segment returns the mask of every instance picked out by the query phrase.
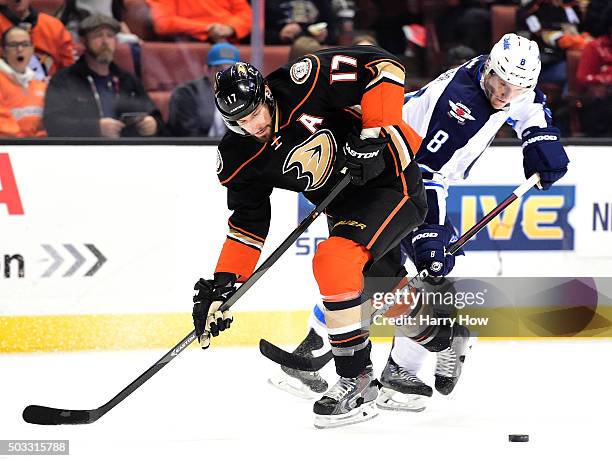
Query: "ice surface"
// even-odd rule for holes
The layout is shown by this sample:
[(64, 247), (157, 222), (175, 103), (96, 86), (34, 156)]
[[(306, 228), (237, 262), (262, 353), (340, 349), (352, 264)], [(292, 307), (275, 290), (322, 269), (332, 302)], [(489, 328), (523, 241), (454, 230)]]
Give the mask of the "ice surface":
[[(612, 398), (610, 393), (612, 340), (556, 340), (552, 341), (505, 341), (476, 343), (466, 361), (463, 378), (450, 398), (435, 394), (424, 413), (383, 412), (372, 421), (339, 429), (317, 430), (312, 425), (311, 401), (301, 400), (272, 388), (266, 381), (279, 368), (265, 359), (253, 348), (189, 349), (96, 423), (84, 426), (33, 426), (22, 422), (21, 413), (26, 404), (36, 404), (86, 410), (103, 404), (160, 357), (166, 351), (21, 354), (0, 355), (0, 439), (70, 439), (70, 460), (116, 459), (121, 460), (204, 460), (247, 459), (252, 460), (353, 459), (507, 460), (529, 459), (556, 460), (585, 459), (590, 456), (608, 459), (612, 456), (609, 421), (612, 416)], [(390, 344), (374, 344), (373, 358), (378, 372), (382, 371)], [(532, 440), (528, 443), (508, 443), (509, 433), (528, 433)], [(433, 360), (428, 361), (420, 377), (433, 386)], [(325, 376), (333, 379), (333, 366), (324, 368)]]

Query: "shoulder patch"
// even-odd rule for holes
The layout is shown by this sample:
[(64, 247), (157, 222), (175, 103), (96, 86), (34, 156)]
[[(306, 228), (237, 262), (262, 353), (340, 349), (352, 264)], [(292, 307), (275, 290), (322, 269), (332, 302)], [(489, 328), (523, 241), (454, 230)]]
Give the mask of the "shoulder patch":
[(290, 71), (290, 76), (293, 82), (297, 84), (303, 84), (308, 78), (312, 70), (312, 64), (309, 58), (304, 58), (291, 66)]
[(219, 149), (217, 149), (216, 168), (216, 174), (219, 175), (223, 169), (223, 159), (221, 153)]

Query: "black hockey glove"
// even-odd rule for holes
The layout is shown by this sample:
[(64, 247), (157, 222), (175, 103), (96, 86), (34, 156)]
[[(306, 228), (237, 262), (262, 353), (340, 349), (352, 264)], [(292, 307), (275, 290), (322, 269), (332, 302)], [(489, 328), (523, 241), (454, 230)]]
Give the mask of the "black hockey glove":
[(361, 139), (360, 135), (356, 132), (351, 132), (348, 135), (345, 143), (343, 147), (343, 153), (345, 161), (344, 166), (347, 167), (351, 176), (351, 183), (359, 186), (364, 184), (381, 174), (385, 167), (385, 162), (383, 156), (383, 151), (388, 143), (390, 138), (388, 136), (377, 138), (371, 138)]
[(195, 330), (202, 349), (207, 349), (210, 345), (210, 336), (218, 336), (220, 332), (230, 328), (233, 318), (232, 314), (228, 309), (220, 312), (219, 308), (237, 289), (233, 286), (237, 279), (234, 274), (220, 272), (216, 273), (213, 280), (207, 280), (201, 279), (195, 284), (194, 288), (197, 292), (193, 298), (194, 305), (192, 314)]

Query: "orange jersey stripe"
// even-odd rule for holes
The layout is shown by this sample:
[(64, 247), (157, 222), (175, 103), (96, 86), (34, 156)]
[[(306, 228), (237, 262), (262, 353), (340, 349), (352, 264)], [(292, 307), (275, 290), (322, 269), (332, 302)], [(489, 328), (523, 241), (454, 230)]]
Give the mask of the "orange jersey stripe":
[[(286, 123), (279, 128), (281, 129), (287, 126), (290, 122), (294, 114), (305, 101), (309, 98), (317, 83), (319, 77), (320, 67), (320, 61), (318, 57), (314, 55), (310, 54), (306, 56), (316, 59), (317, 65), (317, 69), (314, 80), (310, 89), (306, 95), (293, 110), (292, 110)], [(402, 96), (402, 102), (403, 100), (403, 94)]]
[(233, 179), (245, 166), (251, 162), (256, 158), (264, 151), (268, 144), (269, 143), (265, 143), (259, 151), (247, 160), (234, 171), (230, 177), (223, 181), (221, 181), (221, 184), (224, 185)]
[(406, 194), (406, 196), (402, 198), (398, 204), (374, 235), (366, 247), (369, 251), (379, 236), (384, 230), (392, 219), (406, 202), (407, 202), (409, 198)]

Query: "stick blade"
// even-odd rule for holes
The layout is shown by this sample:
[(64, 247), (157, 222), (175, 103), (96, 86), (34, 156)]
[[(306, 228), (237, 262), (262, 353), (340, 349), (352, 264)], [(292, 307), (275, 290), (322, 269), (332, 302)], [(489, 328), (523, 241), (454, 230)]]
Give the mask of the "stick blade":
[(94, 410), (70, 410), (60, 409), (36, 405), (29, 405), (24, 410), (22, 415), (25, 422), (32, 424), (47, 425), (88, 424), (96, 421), (99, 417)]
[(259, 347), (262, 354), (269, 359), (274, 362), (287, 367), (303, 371), (318, 371), (330, 361), (332, 357), (331, 351), (328, 352), (319, 357), (307, 357), (288, 352), (280, 348), (264, 339), (260, 339)]

